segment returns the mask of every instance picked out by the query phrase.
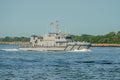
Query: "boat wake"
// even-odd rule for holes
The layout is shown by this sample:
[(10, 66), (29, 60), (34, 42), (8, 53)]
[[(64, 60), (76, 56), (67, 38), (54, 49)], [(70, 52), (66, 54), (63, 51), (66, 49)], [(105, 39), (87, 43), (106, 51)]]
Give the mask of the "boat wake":
[(18, 51), (18, 49), (0, 49), (3, 51)]
[(91, 52), (91, 50), (89, 49), (83, 49), (81, 50), (73, 50), (69, 52)]

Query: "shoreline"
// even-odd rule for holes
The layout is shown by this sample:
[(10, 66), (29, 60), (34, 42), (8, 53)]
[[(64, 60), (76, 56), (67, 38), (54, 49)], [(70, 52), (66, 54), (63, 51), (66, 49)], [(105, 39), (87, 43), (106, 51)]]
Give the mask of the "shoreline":
[(20, 45), (24, 44), (28, 44), (30, 42), (0, 42), (0, 44), (16, 44)]
[[(103, 44), (97, 43), (99, 44), (91, 44), (91, 47), (120, 47), (120, 44)], [(29, 42), (0, 42), (0, 46), (2, 44), (17, 44), (18, 45), (29, 44)]]
[(91, 47), (120, 47), (120, 44), (91, 44)]

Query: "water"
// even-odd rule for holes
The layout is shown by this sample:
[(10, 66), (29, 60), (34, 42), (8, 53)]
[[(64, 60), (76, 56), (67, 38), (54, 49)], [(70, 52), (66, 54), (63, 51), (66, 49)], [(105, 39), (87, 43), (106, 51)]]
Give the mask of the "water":
[(18, 45), (0, 45), (0, 80), (120, 80), (120, 47), (108, 47), (110, 48), (105, 47), (91, 48), (91, 51), (79, 52), (44, 52), (26, 51), (20, 51), (16, 48), (18, 48)]

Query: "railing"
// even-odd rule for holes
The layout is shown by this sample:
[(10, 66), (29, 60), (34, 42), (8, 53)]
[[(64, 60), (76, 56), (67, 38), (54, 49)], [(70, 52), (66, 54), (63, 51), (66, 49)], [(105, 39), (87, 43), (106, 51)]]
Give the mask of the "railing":
[(92, 45), (90, 43), (86, 42), (69, 42), (68, 45)]
[(65, 48), (65, 46), (46, 46), (34, 45), (35, 46), (29, 45), (20, 45), (19, 48)]

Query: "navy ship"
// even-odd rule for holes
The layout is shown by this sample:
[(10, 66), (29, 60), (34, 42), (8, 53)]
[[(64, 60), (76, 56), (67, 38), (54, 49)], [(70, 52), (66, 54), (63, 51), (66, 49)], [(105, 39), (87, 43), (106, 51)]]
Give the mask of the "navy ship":
[(72, 39), (72, 35), (63, 33), (59, 30), (58, 26), (57, 25), (56, 32), (46, 34), (42, 37), (33, 36), (30, 38), (30, 42), (29, 44), (21, 45), (20, 44), (19, 50), (23, 50), (36, 51), (76, 51), (85, 50), (90, 48), (91, 44), (87, 42), (83, 42), (85, 41), (81, 42), (77, 41), (77, 42)]

